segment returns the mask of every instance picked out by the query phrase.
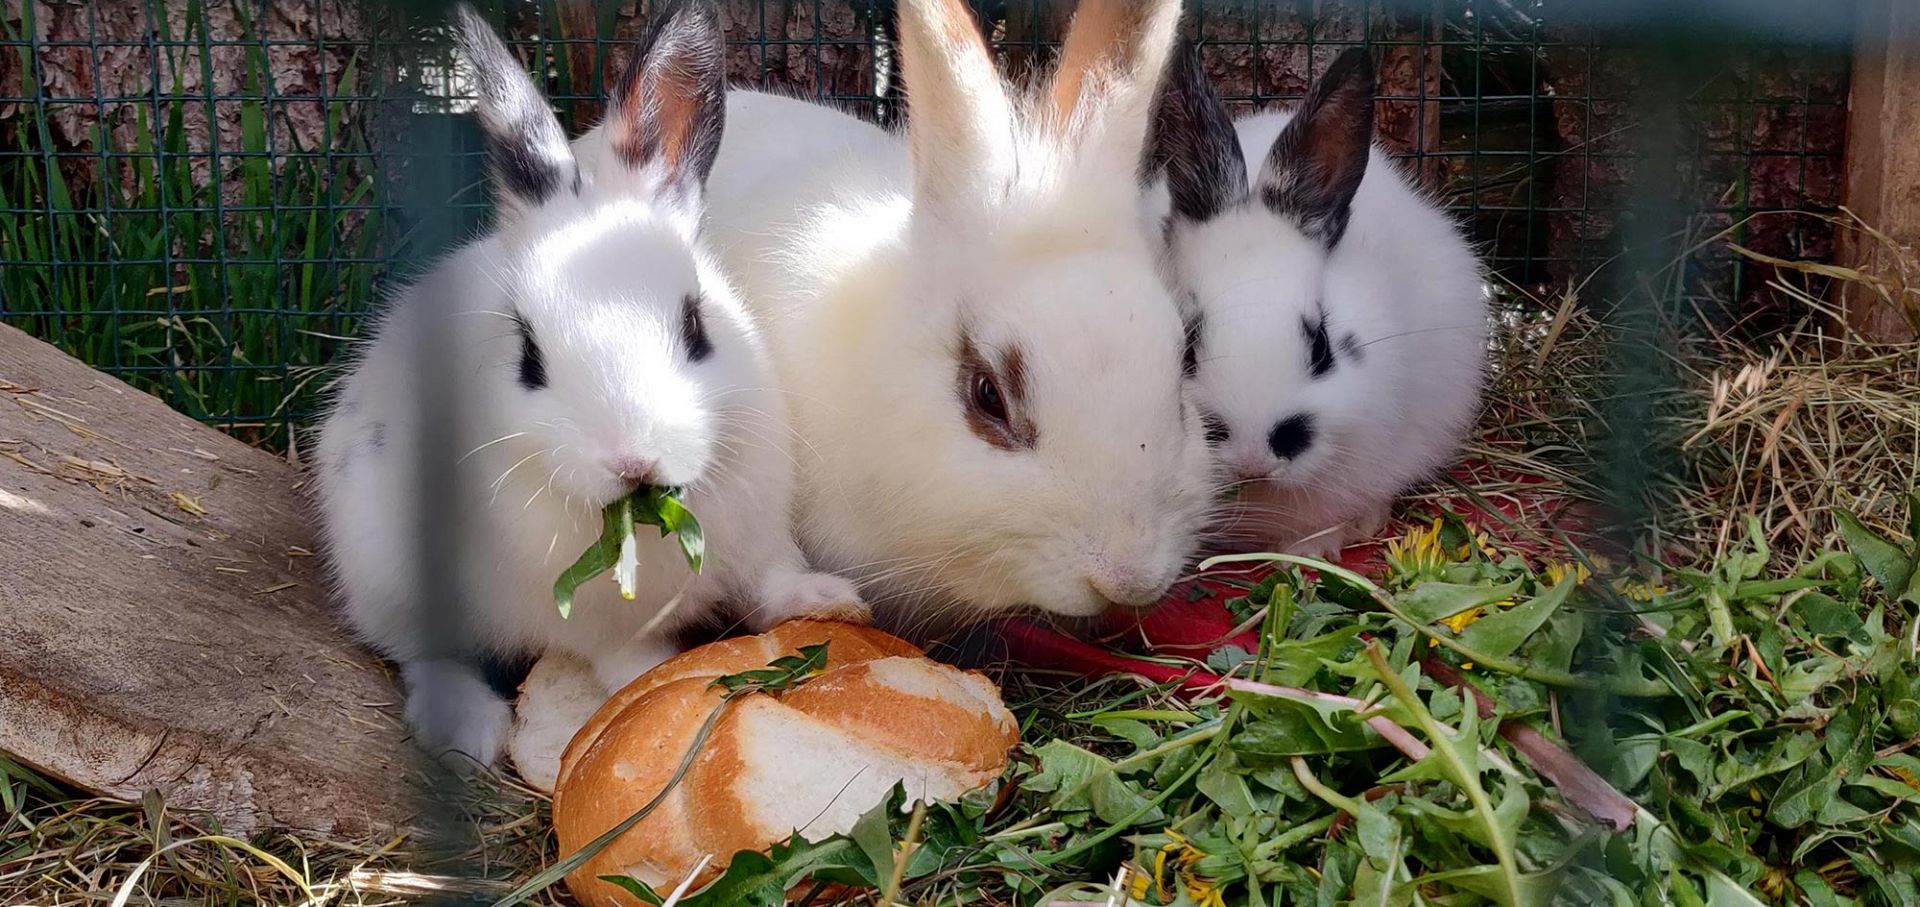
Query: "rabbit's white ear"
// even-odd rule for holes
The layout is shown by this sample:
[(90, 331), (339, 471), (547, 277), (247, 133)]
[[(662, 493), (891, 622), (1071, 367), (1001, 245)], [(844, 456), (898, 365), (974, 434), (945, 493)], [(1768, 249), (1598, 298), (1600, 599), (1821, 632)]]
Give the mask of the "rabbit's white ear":
[(903, 80), (909, 104), (908, 135), (914, 164), (916, 200), (940, 210), (991, 204), (993, 190), (1012, 173), (1016, 126), (1013, 106), (986, 44), (964, 0), (900, 0), (899, 23)]
[(470, 66), (478, 92), (477, 114), (490, 167), (504, 211), (510, 214), (541, 203), (558, 191), (578, 189), (578, 169), (562, 128), (546, 100), (523, 67), (489, 25), (472, 7), (462, 2), (453, 9), (454, 34)]
[(1060, 140), (1103, 167), (1113, 167), (1131, 175), (1142, 160), (1160, 81), (1174, 48), (1181, 10), (1181, 0), (1083, 0), (1075, 10), (1049, 90), (1052, 120), (1059, 132)]
[(657, 15), (611, 94), (611, 112), (607, 127), (612, 152), (610, 164), (646, 178), (648, 189), (679, 200), (697, 199), (719, 152), (725, 117), (725, 88), (724, 35), (712, 0), (677, 0)]

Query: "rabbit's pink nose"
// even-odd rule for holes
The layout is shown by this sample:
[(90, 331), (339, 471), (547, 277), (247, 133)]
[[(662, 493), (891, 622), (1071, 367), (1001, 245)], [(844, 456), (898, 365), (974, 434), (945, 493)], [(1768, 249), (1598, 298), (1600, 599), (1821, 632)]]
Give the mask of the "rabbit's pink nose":
[(1113, 604), (1131, 607), (1145, 607), (1157, 603), (1166, 591), (1165, 585), (1145, 571), (1128, 568), (1108, 568), (1097, 569), (1086, 581), (1097, 594)]
[(1237, 481), (1251, 481), (1267, 478), (1272, 472), (1275, 464), (1271, 458), (1262, 453), (1250, 456), (1241, 456), (1228, 458), (1226, 464), (1232, 478)]
[(623, 480), (636, 485), (649, 485), (655, 483), (658, 461), (637, 455), (624, 453), (613, 456), (610, 464), (612, 471)]

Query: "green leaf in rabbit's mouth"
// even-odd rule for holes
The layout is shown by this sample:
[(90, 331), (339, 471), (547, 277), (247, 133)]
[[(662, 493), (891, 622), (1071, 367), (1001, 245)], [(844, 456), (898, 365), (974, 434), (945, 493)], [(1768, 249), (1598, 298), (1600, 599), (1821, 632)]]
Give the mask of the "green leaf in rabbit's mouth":
[(700, 525), (683, 500), (683, 489), (647, 486), (617, 500), (603, 508), (603, 526), (600, 535), (556, 581), (553, 589), (555, 601), (563, 618), (569, 616), (575, 592), (589, 580), (611, 569), (624, 599), (633, 600), (636, 595), (637, 549), (636, 524), (659, 526), (662, 537), (674, 534), (691, 569), (698, 575), (704, 556), (704, 539)]

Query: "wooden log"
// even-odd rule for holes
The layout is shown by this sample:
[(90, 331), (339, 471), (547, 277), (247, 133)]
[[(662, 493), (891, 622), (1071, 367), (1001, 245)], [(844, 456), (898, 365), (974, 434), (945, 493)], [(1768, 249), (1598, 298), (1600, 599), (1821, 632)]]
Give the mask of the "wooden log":
[(348, 640), (332, 619), (297, 468), (174, 412), (157, 400), (11, 327), (0, 325), (0, 751), (81, 788), (126, 800), (158, 788), (171, 807), (209, 814), (230, 834), (280, 827), (340, 840), (367, 840), (410, 829), (420, 803), (421, 756), (407, 741), (394, 682), (378, 663)]
[(1885, 282), (1880, 289), (1852, 282), (1842, 287), (1841, 304), (1848, 325), (1869, 339), (1890, 341), (1913, 338), (1920, 323), (1920, 275), (1913, 274), (1913, 251), (1920, 242), (1920, 145), (1913, 141), (1920, 133), (1920, 6), (1905, 0), (1862, 0), (1849, 98), (1843, 203), (1867, 226), (1884, 233), (1898, 248), (1893, 248), (1860, 230), (1842, 228), (1838, 251), (1839, 262)]

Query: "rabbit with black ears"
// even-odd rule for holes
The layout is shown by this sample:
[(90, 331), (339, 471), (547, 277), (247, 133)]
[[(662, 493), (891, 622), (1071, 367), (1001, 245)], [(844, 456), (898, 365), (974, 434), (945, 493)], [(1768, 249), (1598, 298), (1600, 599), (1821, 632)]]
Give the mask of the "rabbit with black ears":
[[(328, 548), (349, 623), (369, 645), (400, 663), (412, 723), (423, 743), (490, 763), (498, 754), (512, 716), (479, 670), (487, 658), (560, 650), (583, 657), (609, 692), (675, 652), (671, 633), (725, 603), (743, 602), (760, 628), (812, 612), (863, 618), (865, 609), (850, 581), (808, 571), (785, 519), (793, 481), (783, 408), (761, 338), (734, 290), (699, 245), (702, 194), (722, 136), (724, 82), (720, 25), (710, 4), (688, 1), (661, 14), (610, 98), (609, 154), (578, 164), (555, 116), (525, 71), (480, 17), (463, 4), (455, 12), (458, 37), (476, 77), (479, 120), (500, 205), (494, 231), (451, 254), (397, 300), (342, 383), (319, 435), (316, 479)], [(709, 557), (696, 577), (672, 539), (640, 537), (638, 601), (622, 601), (612, 581), (596, 580), (579, 589), (569, 617), (560, 616), (551, 593), (555, 579), (601, 532), (600, 508), (644, 485), (681, 486), (706, 535)], [(451, 588), (426, 588), (438, 576)]]
[(1186, 368), (1208, 422), (1209, 439), (1238, 497), (1218, 529), (1221, 548), (1273, 547), (1324, 557), (1380, 531), (1398, 494), (1438, 473), (1456, 457), (1478, 410), (1487, 359), (1488, 311), (1481, 265), (1456, 224), (1373, 144), (1374, 75), (1370, 55), (1358, 47), (1341, 54), (1294, 109), (1253, 114), (1234, 122), (1208, 83), (1195, 50), (1184, 46), (1170, 65), (1155, 123), (1146, 203), (1151, 233), (1165, 242), (1162, 264), (1184, 307), (1188, 345)]
[(1211, 502), (1212, 475), (1197, 412), (1182, 395), (1178, 312), (1155, 271), (1153, 248), (1134, 226), (1139, 170), (1158, 82), (1173, 43), (1179, 0), (1086, 0), (1077, 11), (1052, 80), (1033, 96), (1017, 96), (1002, 79), (963, 0), (904, 0), (899, 6), (900, 55), (911, 110), (904, 137), (807, 101), (742, 90), (728, 96), (730, 132), (715, 167), (708, 235), (766, 329), (800, 439), (797, 534), (818, 564), (853, 576), (890, 625), (916, 635), (1021, 607), (1078, 617), (1157, 602), (1188, 564)]

